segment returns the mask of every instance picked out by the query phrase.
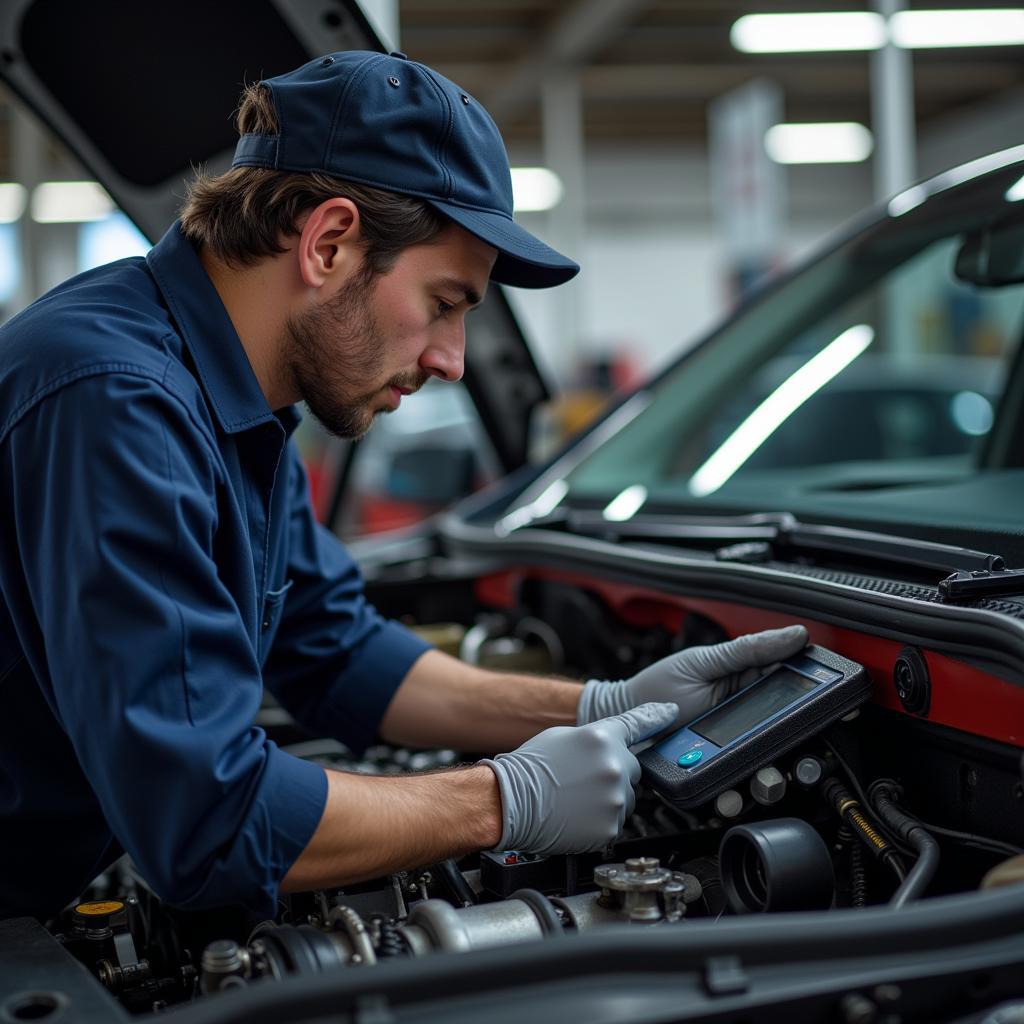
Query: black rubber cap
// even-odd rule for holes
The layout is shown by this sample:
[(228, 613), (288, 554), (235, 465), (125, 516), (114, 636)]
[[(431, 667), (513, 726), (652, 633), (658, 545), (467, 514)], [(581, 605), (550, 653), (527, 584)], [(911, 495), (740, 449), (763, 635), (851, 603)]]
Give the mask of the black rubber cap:
[(731, 828), (724, 836), (720, 847), (719, 864), (723, 887), (731, 907), (736, 914), (747, 913), (828, 909), (833, 902), (835, 887), (834, 871), (829, 850), (820, 835), (804, 821), (794, 818), (783, 818), (765, 822), (740, 825)]
[(894, 665), (893, 678), (897, 695), (905, 710), (913, 714), (926, 717), (930, 708), (931, 692), (931, 682), (926, 662), (920, 651), (913, 647), (904, 647)]

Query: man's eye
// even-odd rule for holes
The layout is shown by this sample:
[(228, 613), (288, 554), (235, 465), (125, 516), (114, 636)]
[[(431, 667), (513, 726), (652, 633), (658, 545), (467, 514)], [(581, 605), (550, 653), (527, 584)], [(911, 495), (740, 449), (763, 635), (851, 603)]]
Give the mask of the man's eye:
[(437, 316), (440, 317), (444, 316), (455, 308), (454, 305), (448, 303), (442, 300), (438, 300), (437, 305)]

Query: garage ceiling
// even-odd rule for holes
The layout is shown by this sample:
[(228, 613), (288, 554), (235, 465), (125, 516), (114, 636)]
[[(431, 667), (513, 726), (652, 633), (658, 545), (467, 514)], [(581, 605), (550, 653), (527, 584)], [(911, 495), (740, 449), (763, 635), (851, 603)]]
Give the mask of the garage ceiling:
[[(538, 86), (546, 67), (569, 63), (582, 67), (586, 138), (593, 142), (703, 141), (706, 133), (706, 103), (717, 95), (761, 75), (782, 84), (789, 121), (856, 120), (870, 125), (868, 53), (747, 55), (732, 49), (728, 29), (740, 15), (767, 11), (868, 10), (864, 2), (744, 2), (737, 0), (575, 0), (555, 3), (538, 0), (400, 0), (402, 47), (413, 58), (432, 65), (474, 94), (491, 109), (510, 142), (528, 143), (540, 140)], [(1024, 46), (914, 51), (913, 57), (918, 127), (945, 113), (1024, 83)], [(931, 1), (909, 5), (916, 8), (966, 7), (970, 4)], [(1018, 1), (986, 0), (984, 7), (1020, 6)]]

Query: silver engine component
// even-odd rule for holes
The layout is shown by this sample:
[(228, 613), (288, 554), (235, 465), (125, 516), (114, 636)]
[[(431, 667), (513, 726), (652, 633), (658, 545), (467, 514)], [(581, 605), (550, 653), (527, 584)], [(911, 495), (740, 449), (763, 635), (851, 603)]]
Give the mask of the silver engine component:
[(701, 883), (693, 876), (663, 868), (655, 858), (638, 858), (597, 867), (594, 878), (601, 890), (561, 898), (545, 896), (536, 890), (524, 889), (503, 900), (457, 908), (443, 899), (426, 899), (414, 905), (404, 922), (366, 920), (349, 905), (335, 906), (320, 929), (307, 925), (262, 927), (246, 949), (222, 940), (211, 944), (203, 953), (200, 986), (205, 993), (261, 976), (282, 977), (302, 961), (316, 972), (349, 966), (376, 964), (382, 956), (402, 954), (420, 956), (438, 952), (462, 952), (534, 941), (566, 931), (583, 931), (600, 925), (629, 923), (646, 926), (679, 922), (686, 912), (686, 905), (701, 897)]
[(656, 923), (662, 921), (672, 922), (680, 920), (685, 913), (686, 905), (701, 897), (702, 891), (699, 880), (695, 876), (661, 868), (657, 859), (645, 857), (626, 860), (623, 864), (603, 865), (595, 869), (594, 880), (602, 889), (600, 900), (603, 907), (614, 909), (615, 913), (634, 923)]
[(601, 891), (550, 899), (526, 889), (506, 900), (457, 909), (441, 899), (426, 900), (414, 907), (406, 923), (398, 929), (415, 956), (436, 951), (465, 951), (532, 941), (566, 930), (584, 931), (599, 925), (618, 923), (652, 924), (678, 922), (685, 914), (686, 905), (701, 897), (701, 883), (693, 876), (661, 868), (656, 858), (635, 858), (624, 863), (603, 865), (595, 869), (594, 879)]

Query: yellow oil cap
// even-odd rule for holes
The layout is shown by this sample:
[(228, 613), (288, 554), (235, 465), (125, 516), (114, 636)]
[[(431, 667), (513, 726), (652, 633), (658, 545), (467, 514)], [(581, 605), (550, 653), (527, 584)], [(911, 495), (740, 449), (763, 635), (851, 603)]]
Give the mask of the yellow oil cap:
[(115, 900), (102, 901), (84, 902), (77, 905), (74, 909), (74, 913), (87, 917), (106, 917), (121, 912), (125, 906), (123, 902)]

